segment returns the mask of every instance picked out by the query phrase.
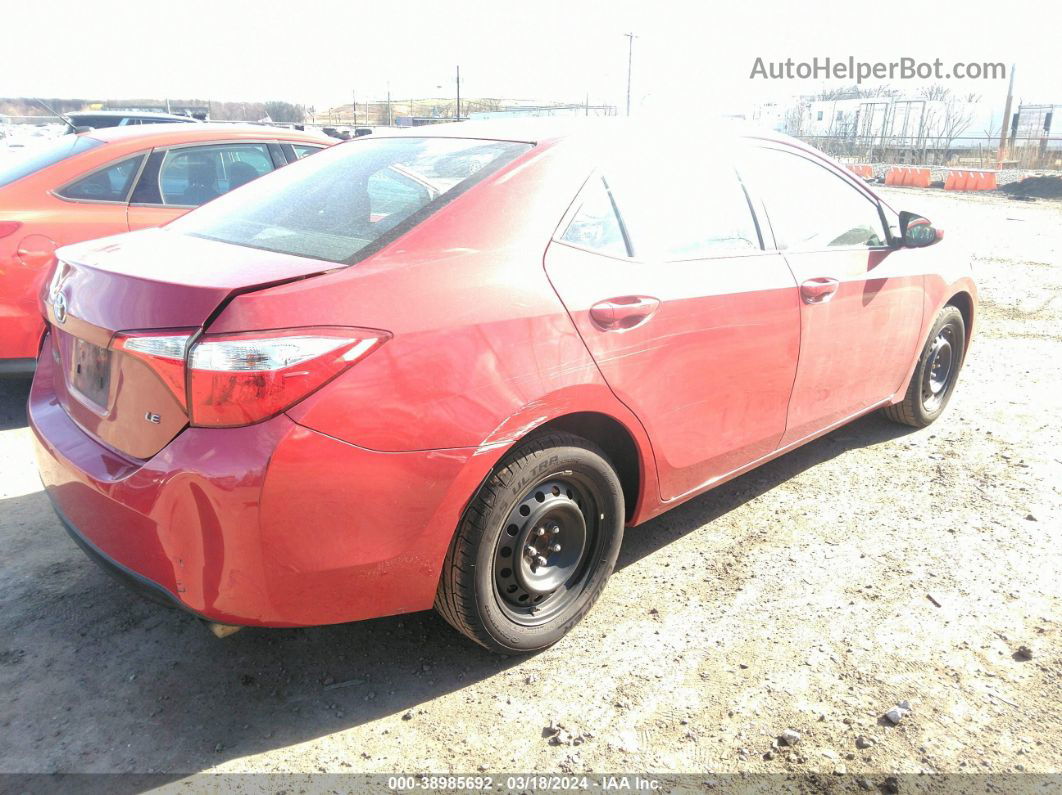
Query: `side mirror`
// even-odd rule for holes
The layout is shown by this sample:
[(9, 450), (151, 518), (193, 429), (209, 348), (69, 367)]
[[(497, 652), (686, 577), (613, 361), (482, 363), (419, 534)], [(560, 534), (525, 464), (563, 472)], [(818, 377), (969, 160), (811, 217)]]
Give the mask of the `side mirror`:
[(913, 248), (930, 246), (943, 238), (943, 231), (933, 227), (930, 221), (923, 217), (907, 211), (902, 211), (899, 215), (900, 232), (903, 246)]

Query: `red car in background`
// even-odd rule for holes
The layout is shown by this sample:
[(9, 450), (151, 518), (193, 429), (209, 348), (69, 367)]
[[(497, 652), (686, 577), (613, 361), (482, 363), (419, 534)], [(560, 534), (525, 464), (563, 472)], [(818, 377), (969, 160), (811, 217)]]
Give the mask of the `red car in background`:
[(355, 140), (255, 181), (167, 226), (62, 249), (45, 301), (49, 327), (28, 402), (42, 480), (65, 526), (91, 558), (137, 587), (220, 625), (295, 626), (341, 622), (431, 608), (477, 643), (504, 654), (538, 650), (560, 639), (590, 609), (613, 569), (623, 531), (872, 410), (920, 428), (939, 417), (954, 389), (974, 323), (977, 293), (966, 262), (954, 258), (926, 218), (893, 211), (865, 185), (822, 154), (784, 136), (668, 132), (665, 140), (614, 124), (565, 132), (545, 124), (458, 123)]
[(32, 371), (44, 329), (39, 309), (39, 291), (59, 246), (166, 223), (231, 189), (334, 143), (324, 135), (264, 127), (186, 123), (115, 127), (61, 137), (39, 149), (0, 162), (0, 372)]

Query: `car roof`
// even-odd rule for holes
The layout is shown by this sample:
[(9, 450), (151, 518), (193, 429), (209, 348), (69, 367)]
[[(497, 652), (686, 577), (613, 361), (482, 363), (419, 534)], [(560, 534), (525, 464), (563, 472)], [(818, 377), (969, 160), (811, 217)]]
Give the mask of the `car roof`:
[(704, 141), (706, 145), (715, 145), (721, 140), (751, 137), (795, 144), (800, 143), (783, 134), (749, 125), (740, 120), (725, 118), (708, 119), (680, 127), (616, 117), (523, 117), (517, 118), (465, 121), (400, 128), (377, 128), (371, 137), (436, 137), (499, 140), (532, 143), (538, 143), (576, 137), (619, 137), (664, 140), (672, 136), (687, 139), (694, 136)]
[(149, 111), (135, 111), (101, 110), (97, 111), (87, 110), (70, 112), (65, 115), (74, 118), (89, 116), (115, 118), (137, 118), (188, 120), (183, 123), (200, 121), (192, 117), (169, 113)]
[(290, 140), (329, 144), (335, 142), (323, 134), (262, 125), (203, 123), (193, 124), (175, 123), (171, 124), (135, 125), (96, 129), (80, 134), (106, 143), (148, 143), (157, 146), (180, 142), (191, 142), (223, 138), (236, 139), (269, 139)]

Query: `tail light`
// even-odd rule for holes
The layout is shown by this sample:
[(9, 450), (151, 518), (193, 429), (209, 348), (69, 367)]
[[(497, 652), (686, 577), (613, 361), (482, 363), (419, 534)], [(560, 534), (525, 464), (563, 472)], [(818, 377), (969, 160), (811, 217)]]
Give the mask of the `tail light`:
[(187, 411), (185, 358), (187, 348), (194, 331), (190, 330), (173, 330), (157, 333), (118, 334), (112, 343), (112, 347), (147, 363)]
[(23, 225), (19, 222), (9, 221), (0, 221), (0, 239), (7, 237), (15, 233)]
[(118, 335), (114, 347), (147, 363), (174, 393), (188, 412), (192, 425), (211, 427), (231, 427), (251, 424), (271, 417), (290, 407), (368, 355), (390, 338), (389, 332), (354, 328), (320, 327), (212, 335), (204, 335), (192, 343), (193, 335), (182, 330)]

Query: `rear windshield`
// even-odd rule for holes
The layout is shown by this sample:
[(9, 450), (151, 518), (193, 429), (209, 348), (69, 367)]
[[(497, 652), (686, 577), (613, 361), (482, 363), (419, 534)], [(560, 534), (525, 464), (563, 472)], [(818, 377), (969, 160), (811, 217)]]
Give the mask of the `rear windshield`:
[(374, 139), (364, 138), (332, 148), (288, 166), (225, 195), (170, 224), (169, 229), (186, 234), (259, 249), (347, 264), (366, 256), (415, 225), (464, 190), (528, 150), (531, 144), (467, 139), (398, 137)]
[(80, 135), (65, 135), (58, 140), (13, 156), (9, 162), (0, 162), (0, 188), (33, 173), (53, 165), (69, 157), (102, 145), (102, 141)]

